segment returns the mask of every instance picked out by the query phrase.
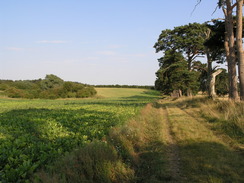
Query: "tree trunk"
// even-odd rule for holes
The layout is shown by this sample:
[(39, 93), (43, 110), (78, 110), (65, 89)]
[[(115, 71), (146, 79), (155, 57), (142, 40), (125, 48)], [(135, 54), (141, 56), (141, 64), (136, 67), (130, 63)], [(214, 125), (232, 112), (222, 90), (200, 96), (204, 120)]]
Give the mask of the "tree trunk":
[(229, 98), (235, 101), (237, 101), (239, 100), (238, 93), (237, 81), (236, 70), (236, 61), (235, 46), (234, 31), (233, 22), (233, 18), (232, 14), (233, 10), (231, 4), (231, 0), (226, 0), (227, 10), (223, 9), (225, 16), (225, 24), (226, 32), (225, 37), (226, 35), (225, 42), (225, 47), (227, 55), (228, 68), (229, 74)]
[(182, 92), (179, 88), (178, 90), (173, 90), (172, 94), (171, 92), (171, 97), (177, 98), (182, 97)]
[(237, 24), (236, 35), (237, 53), (238, 63), (239, 73), (240, 91), (240, 99), (243, 100), (244, 100), (244, 54), (242, 42), (242, 33), (243, 29), (242, 25), (243, 19), (242, 9), (243, 5), (243, 0), (237, 0)]
[(207, 55), (206, 53), (207, 57), (207, 70), (208, 68), (207, 73), (207, 86), (208, 96), (211, 97), (211, 93), (210, 90), (211, 92), (210, 87), (211, 78), (212, 70), (212, 60), (210, 55), (208, 51), (209, 50), (206, 51)]
[(193, 96), (192, 91), (191, 89), (187, 89), (187, 97), (192, 97)]
[(220, 74), (222, 71), (221, 69), (220, 69), (216, 71), (212, 73), (211, 72), (211, 76), (209, 86), (209, 95), (211, 98), (215, 98), (216, 96), (215, 86), (216, 76)]
[[(229, 53), (230, 55), (229, 51), (228, 40), (227, 33), (225, 32), (225, 36), (224, 45), (226, 54), (227, 62), (228, 64)], [(230, 74), (228, 74), (228, 86), (230, 91), (230, 88), (232, 84), (230, 81), (231, 81), (230, 76)], [(231, 92), (229, 91), (229, 98), (231, 98)], [(229, 63), (228, 66), (228, 72), (230, 70), (229, 67)], [(226, 23), (225, 25), (225, 29), (226, 31)]]
[(187, 60), (188, 64), (188, 69), (190, 72), (192, 68), (191, 67), (192, 63), (192, 59), (189, 53), (187, 53), (187, 58), (188, 56)]
[(179, 97), (182, 97), (182, 90), (179, 89)]

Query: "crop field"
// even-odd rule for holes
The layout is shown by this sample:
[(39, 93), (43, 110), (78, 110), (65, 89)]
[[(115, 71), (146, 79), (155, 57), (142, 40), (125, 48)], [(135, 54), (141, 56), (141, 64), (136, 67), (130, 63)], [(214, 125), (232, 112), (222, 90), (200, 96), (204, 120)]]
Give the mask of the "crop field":
[(28, 182), (28, 178), (39, 168), (50, 165), (55, 160), (74, 149), (90, 142), (95, 139), (101, 140), (108, 132), (111, 127), (122, 124), (129, 119), (137, 115), (140, 110), (146, 104), (158, 98), (158, 93), (150, 90), (138, 89), (113, 89), (97, 88), (98, 94), (97, 99), (84, 99), (80, 100), (76, 99), (58, 100), (40, 100), (10, 99), (4, 98), (0, 99), (0, 182)]

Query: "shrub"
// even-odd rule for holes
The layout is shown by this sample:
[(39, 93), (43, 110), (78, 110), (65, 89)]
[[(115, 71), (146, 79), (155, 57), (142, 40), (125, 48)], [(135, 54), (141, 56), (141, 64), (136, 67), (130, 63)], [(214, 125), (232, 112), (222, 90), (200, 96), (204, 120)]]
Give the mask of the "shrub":
[(10, 89), (9, 87), (8, 91), (7, 89), (5, 93), (6, 93), (8, 97), (15, 98), (23, 98), (27, 95), (26, 94), (24, 90), (11, 87)]

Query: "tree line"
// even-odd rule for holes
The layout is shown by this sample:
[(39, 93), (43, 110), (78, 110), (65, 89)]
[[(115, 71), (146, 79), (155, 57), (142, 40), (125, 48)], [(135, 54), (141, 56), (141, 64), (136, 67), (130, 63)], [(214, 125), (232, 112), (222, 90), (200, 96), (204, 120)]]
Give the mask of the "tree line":
[[(190, 23), (187, 25), (179, 26), (172, 29), (163, 30), (154, 46), (157, 52), (163, 52), (163, 57), (158, 59), (160, 68), (156, 73), (157, 78), (155, 82), (155, 88), (162, 91), (166, 94), (174, 92), (179, 96), (186, 95), (191, 95), (197, 93), (199, 90), (206, 91), (210, 97), (214, 97), (218, 94), (229, 94), (229, 98), (238, 101), (240, 93), (240, 100), (244, 100), (244, 77), (243, 79), (244, 69), (243, 64), (244, 60), (242, 44), (243, 32), (243, 21), (242, 12), (243, 0), (236, 0), (236, 4), (229, 0), (220, 0), (217, 7), (222, 8), (226, 19), (218, 19), (209, 21), (202, 24), (198, 23)], [(213, 63), (223, 63), (226, 62), (228, 66), (228, 72), (224, 69), (214, 65)], [(206, 57), (207, 63), (205, 64), (199, 61), (199, 57)], [(239, 83), (237, 77), (236, 66), (238, 66), (239, 76)], [(236, 15), (234, 15), (234, 8), (236, 8)]]
[(20, 80), (16, 81), (8, 80), (0, 80), (0, 91), (5, 95), (11, 98), (26, 98), (30, 99), (39, 98), (49, 99), (66, 98), (82, 98), (91, 97), (95, 95), (96, 91), (93, 86), (76, 82), (66, 81), (63, 80), (57, 76), (52, 74), (48, 74), (50, 75), (46, 75), (45, 79), (31, 80)]
[(104, 88), (102, 87), (107, 88), (133, 88), (148, 89), (154, 89), (154, 86), (144, 85), (122, 85), (117, 84), (113, 85), (92, 85), (99, 88)]

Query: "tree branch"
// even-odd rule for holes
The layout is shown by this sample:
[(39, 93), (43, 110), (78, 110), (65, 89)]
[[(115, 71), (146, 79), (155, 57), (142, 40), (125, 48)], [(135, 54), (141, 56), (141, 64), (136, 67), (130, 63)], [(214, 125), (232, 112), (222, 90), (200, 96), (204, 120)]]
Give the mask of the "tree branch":
[(223, 7), (222, 6), (222, 10), (225, 16), (226, 18), (227, 16), (227, 10)]
[(194, 7), (193, 11), (191, 13), (191, 17), (194, 11), (195, 11), (197, 6), (201, 3), (201, 0), (198, 0), (196, 5)]
[[(220, 67), (218, 65), (216, 66), (212, 69), (212, 71), (216, 70), (216, 68)], [(222, 72), (222, 71), (221, 70), (221, 72)]]
[(212, 72), (212, 76), (216, 76), (220, 74), (223, 70), (221, 69), (219, 69), (213, 73)]
[(212, 15), (216, 12), (219, 7), (218, 5), (217, 5), (213, 13), (212, 14)]
[(232, 10), (237, 6), (237, 2), (231, 6), (231, 10)]
[(200, 65), (195, 65), (194, 64), (193, 69), (196, 69), (204, 71), (207, 73), (207, 71), (208, 73), (207, 68), (199, 66)]

